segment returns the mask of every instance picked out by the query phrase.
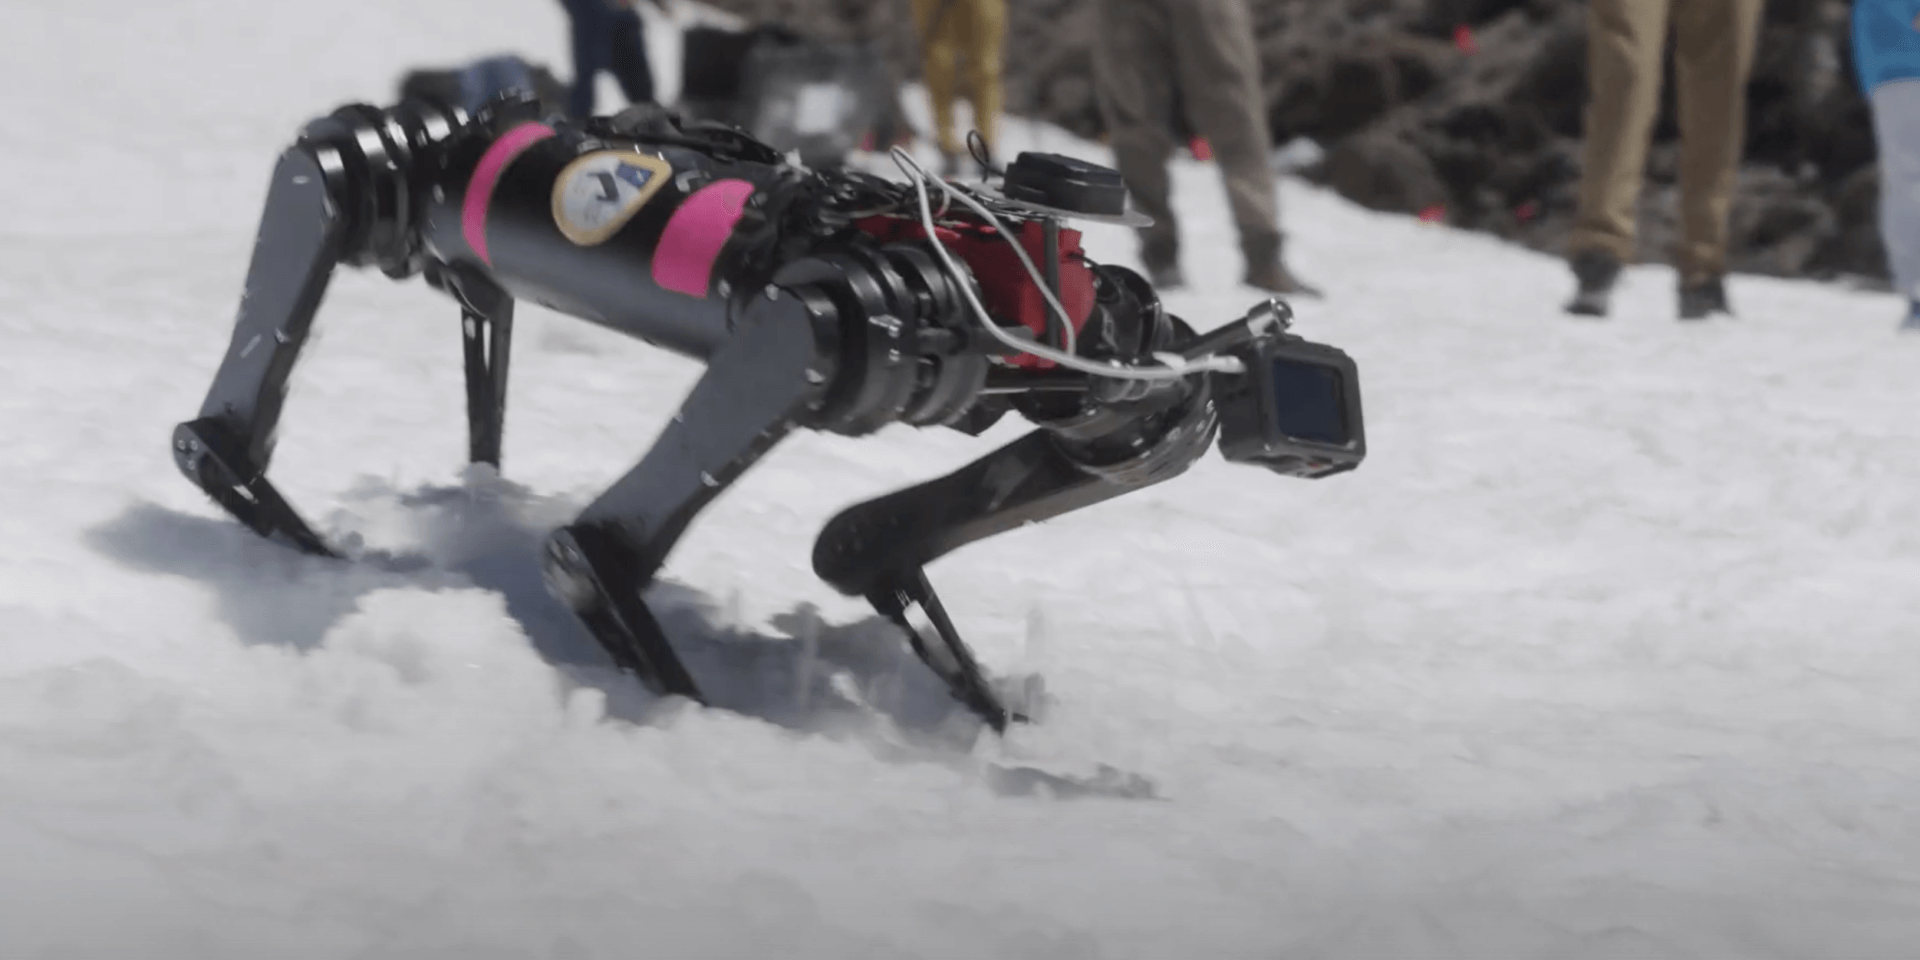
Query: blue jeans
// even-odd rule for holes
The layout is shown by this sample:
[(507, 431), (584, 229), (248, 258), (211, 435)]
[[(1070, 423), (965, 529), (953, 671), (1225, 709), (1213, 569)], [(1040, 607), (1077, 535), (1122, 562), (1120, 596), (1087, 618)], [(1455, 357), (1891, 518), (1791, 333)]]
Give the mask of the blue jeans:
[(493, 97), (507, 90), (535, 90), (531, 71), (525, 61), (516, 56), (504, 55), (484, 59), (471, 64), (458, 74), (461, 102), (469, 113), (475, 113)]
[(644, 24), (635, 11), (613, 7), (612, 0), (561, 0), (570, 18), (574, 74), (568, 109), (572, 117), (583, 118), (594, 114), (595, 80), (601, 71), (612, 72), (630, 103), (651, 102), (654, 97), (653, 79), (645, 48)]

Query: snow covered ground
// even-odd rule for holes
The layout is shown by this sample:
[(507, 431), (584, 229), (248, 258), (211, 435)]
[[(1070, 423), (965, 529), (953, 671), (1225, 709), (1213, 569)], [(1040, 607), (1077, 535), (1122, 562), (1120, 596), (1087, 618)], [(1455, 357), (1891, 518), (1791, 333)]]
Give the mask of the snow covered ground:
[[(352, 567), (297, 558), (248, 536), (177, 476), (165, 446), (172, 425), (193, 415), (227, 338), (268, 170), (302, 121), (351, 100), (387, 101), (402, 70), (516, 48), (566, 70), (558, 5), (500, 0), (290, 2), (11, 0), (0, 11), (13, 114), (0, 140), (0, 951), (7, 958), (1228, 958), (1911, 958), (1920, 929), (1920, 376), (1920, 339), (1895, 336), (1892, 298), (1807, 283), (1736, 277), (1737, 321), (1676, 324), (1668, 270), (1630, 270), (1616, 318), (1599, 324), (1562, 317), (1563, 267), (1487, 239), (1366, 212), (1293, 181), (1282, 189), (1298, 267), (1333, 295), (1300, 305), (1303, 334), (1347, 348), (1362, 364), (1372, 456), (1357, 473), (1309, 484), (1210, 459), (1176, 483), (959, 552), (930, 571), (987, 665), (1044, 679), (1053, 701), (1044, 722), (1000, 740), (978, 735), (888, 632), (808, 572), (811, 537), (844, 504), (939, 473), (1010, 437), (893, 430), (869, 441), (805, 435), (780, 448), (697, 523), (653, 595), (718, 709), (662, 709), (612, 674), (541, 588), (530, 553), (540, 534), (628, 468), (699, 372), (690, 364), (531, 307), (522, 313), (503, 479), (463, 472), (464, 425), (454, 308), (422, 286), (351, 272), (337, 278), (290, 404), (273, 476), (326, 533), (388, 558)], [(1171, 305), (1204, 328), (1249, 306), (1215, 171), (1184, 162), (1176, 174), (1194, 288)], [(1015, 121), (1014, 142), (1103, 154)], [(1125, 234), (1096, 229), (1095, 257), (1133, 263)]]

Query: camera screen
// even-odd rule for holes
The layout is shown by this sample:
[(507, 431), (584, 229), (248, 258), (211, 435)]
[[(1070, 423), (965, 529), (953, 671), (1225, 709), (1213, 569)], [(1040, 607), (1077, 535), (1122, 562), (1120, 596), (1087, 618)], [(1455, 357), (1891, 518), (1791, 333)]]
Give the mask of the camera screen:
[(1339, 446), (1350, 442), (1345, 405), (1345, 386), (1340, 371), (1334, 367), (1276, 358), (1272, 363), (1273, 392), (1279, 430), (1285, 435), (1294, 439)]

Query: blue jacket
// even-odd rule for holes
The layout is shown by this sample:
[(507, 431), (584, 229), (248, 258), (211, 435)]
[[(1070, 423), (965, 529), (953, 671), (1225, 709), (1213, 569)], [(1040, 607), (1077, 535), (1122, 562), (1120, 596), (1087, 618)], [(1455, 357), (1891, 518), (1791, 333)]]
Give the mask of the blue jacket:
[(1916, 17), (1920, 17), (1920, 0), (1855, 0), (1852, 9), (1852, 36), (1854, 65), (1863, 92), (1869, 93), (1882, 84), (1899, 80), (1920, 79), (1920, 29), (1916, 29)]

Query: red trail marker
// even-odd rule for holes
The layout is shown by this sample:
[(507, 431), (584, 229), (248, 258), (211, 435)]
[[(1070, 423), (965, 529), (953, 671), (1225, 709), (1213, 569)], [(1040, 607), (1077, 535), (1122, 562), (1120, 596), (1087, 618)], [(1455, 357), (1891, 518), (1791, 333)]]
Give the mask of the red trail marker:
[(1477, 51), (1477, 44), (1471, 28), (1465, 24), (1459, 24), (1454, 31), (1454, 44), (1463, 54), (1474, 55)]

